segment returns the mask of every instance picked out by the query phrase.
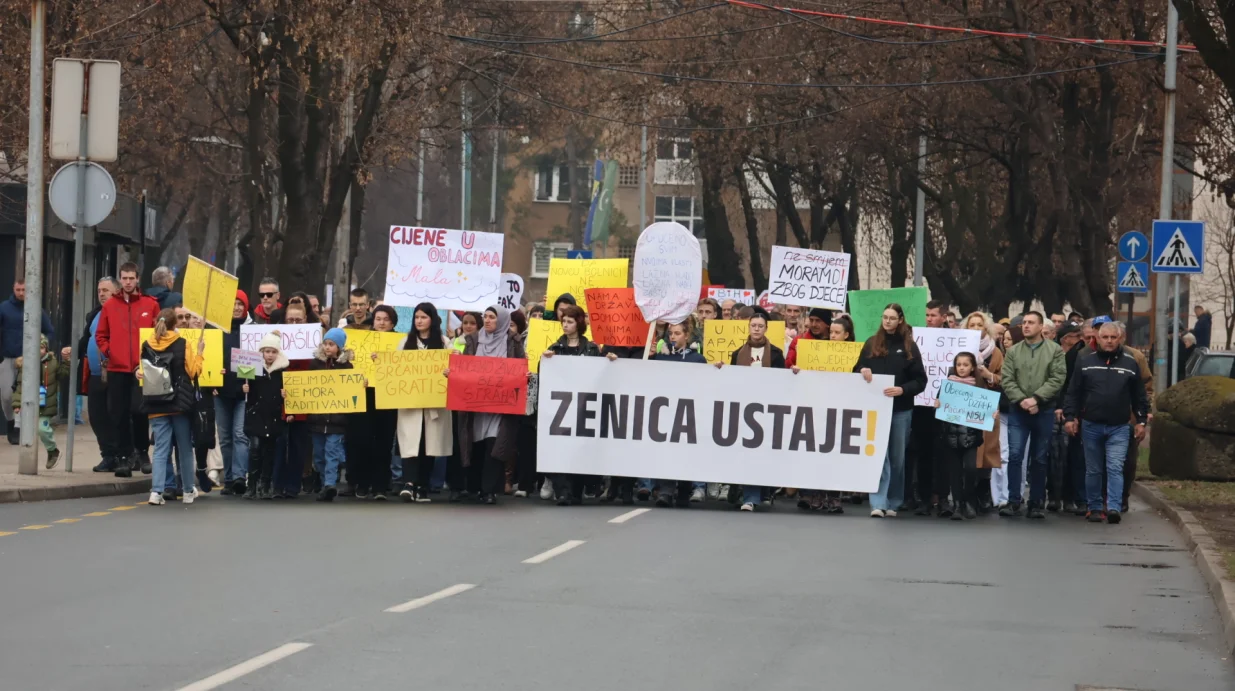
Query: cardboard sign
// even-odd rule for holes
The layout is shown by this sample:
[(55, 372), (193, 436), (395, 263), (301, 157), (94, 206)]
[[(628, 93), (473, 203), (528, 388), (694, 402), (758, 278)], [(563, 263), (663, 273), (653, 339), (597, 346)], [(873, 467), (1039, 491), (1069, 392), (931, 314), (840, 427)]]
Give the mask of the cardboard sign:
[(238, 377), (242, 379), (254, 379), (256, 375), (264, 365), (264, 359), (260, 352), (248, 351), (232, 348), (230, 357), (231, 371)]
[(796, 366), (804, 370), (851, 373), (861, 353), (864, 343), (860, 342), (805, 340), (799, 338), (796, 349), (797, 353)]
[(528, 363), (528, 372), (539, 372), (539, 365), (544, 352), (564, 334), (561, 322), (539, 319), (531, 319), (528, 323), (528, 331), (525, 345)]
[[(205, 348), (203, 354), (203, 366), (197, 383), (201, 387), (214, 388), (223, 386), (223, 377), (225, 370), (223, 363), (223, 331), (216, 329), (205, 329)], [(196, 349), (202, 330), (185, 328), (176, 330), (192, 349)], [(147, 342), (155, 329), (149, 328), (141, 328), (139, 334), (142, 344)]]
[(582, 309), (587, 310), (585, 291), (589, 288), (623, 288), (628, 286), (628, 259), (567, 259), (554, 257), (550, 259), (550, 265), (546, 296), (546, 307), (552, 309), (554, 302), (563, 294), (570, 293)]
[(944, 379), (941, 384), (938, 397), (940, 405), (936, 410), (936, 419), (985, 431), (994, 431), (994, 415), (998, 410), (1000, 396), (998, 392)]
[(864, 341), (874, 335), (881, 326), (882, 314), (887, 305), (894, 303), (900, 304), (904, 310), (906, 323), (915, 327), (924, 327), (926, 307), (929, 297), (926, 287), (906, 287), (876, 290), (849, 291), (848, 296), (851, 317), (854, 323), (856, 341)]
[(501, 276), (501, 285), (497, 304), (510, 311), (514, 311), (520, 309), (522, 305), (522, 299), (525, 283), (523, 278), (517, 274), (509, 273), (503, 273)]
[(412, 307), (423, 302), (431, 302), (438, 308), (481, 311), (497, 302), (500, 292), (504, 235), (492, 233), (406, 226), (391, 226), (388, 235), (388, 259), (384, 300), (388, 305)]
[(356, 371), (362, 373), (367, 380), (369, 387), (375, 387), (376, 363), (372, 355), (394, 351), (401, 348), (408, 335), (395, 332), (382, 332), (348, 329), (346, 348), (353, 351), (353, 366)]
[(693, 312), (698, 302), (703, 278), (701, 250), (698, 240), (683, 226), (675, 222), (656, 222), (644, 229), (639, 238), (634, 257), (634, 281), (635, 299), (646, 322), (664, 321), (672, 324), (680, 323)]
[(258, 352), (261, 340), (268, 332), (279, 331), (282, 337), (282, 351), (289, 360), (313, 359), (316, 349), (322, 342), (324, 331), (321, 324), (301, 324), (261, 325), (254, 324), (240, 326), (240, 349)]
[(184, 276), (184, 283), (182, 291), (184, 307), (195, 314), (203, 317), (206, 322), (229, 333), (231, 326), (238, 285), (238, 278), (191, 255)]
[[(703, 356), (710, 363), (722, 362), (729, 365), (733, 353), (748, 341), (749, 333), (749, 320), (725, 320), (715, 319), (706, 321), (704, 328)], [(780, 348), (785, 339), (785, 323), (781, 321), (770, 321), (766, 336), (769, 343)]]
[(528, 366), (523, 359), (468, 356), (457, 354), (450, 355), (449, 366), (450, 372), (447, 391), (447, 406), (450, 410), (515, 415), (526, 415)]
[(733, 300), (737, 303), (745, 305), (752, 305), (756, 298), (754, 289), (738, 289), (719, 287), (709, 287), (707, 293), (707, 297), (712, 298), (722, 303), (726, 300)]
[(353, 370), (288, 371), (284, 370), (282, 377), (286, 396), (284, 400), (284, 412), (289, 415), (350, 413), (366, 412), (367, 404), (363, 376)]
[(603, 289), (589, 289), (585, 291), (589, 308), (589, 328), (594, 342), (598, 344), (617, 346), (643, 346), (646, 341), (649, 325), (643, 319), (641, 311), (635, 301), (633, 288)]
[(915, 406), (933, 406), (942, 381), (946, 380), (950, 369), (957, 354), (963, 352), (978, 354), (981, 332), (970, 330), (918, 327), (913, 330), (913, 337), (920, 351), (927, 376), (927, 386), (923, 393), (915, 397)]
[(449, 363), (450, 350), (400, 350), (380, 353), (374, 368), (375, 376), (368, 381), (375, 389), (375, 407), (382, 409), (445, 408), (447, 403), (447, 380), (443, 373)]
[(775, 304), (771, 299), (769, 290), (765, 290), (757, 297), (757, 304), (764, 309), (770, 311), (772, 310)]
[(810, 249), (772, 246), (769, 283), (770, 298), (776, 303), (841, 310), (845, 309), (851, 258), (849, 254)]

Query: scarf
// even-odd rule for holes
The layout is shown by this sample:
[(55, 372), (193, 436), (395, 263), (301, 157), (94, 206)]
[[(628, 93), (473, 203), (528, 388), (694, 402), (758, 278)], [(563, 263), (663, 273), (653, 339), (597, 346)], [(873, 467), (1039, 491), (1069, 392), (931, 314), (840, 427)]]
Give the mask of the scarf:
[(477, 334), (477, 344), (476, 355), (484, 357), (507, 357), (507, 343), (510, 321), (509, 311), (500, 306), (495, 305), (490, 307), (485, 311), (493, 311), (497, 316), (497, 323), (494, 331), (490, 333), (482, 325)]
[(951, 373), (948, 377), (949, 381), (965, 384), (972, 386), (977, 386), (976, 378), (972, 376), (966, 377), (961, 377)]
[(995, 349), (995, 343), (989, 336), (983, 333), (980, 343), (979, 352), (979, 360), (984, 363), (988, 362)]
[(749, 367), (754, 362), (752, 352), (753, 348), (763, 348), (763, 356), (761, 360), (761, 366), (770, 366), (771, 346), (766, 340), (762, 345), (753, 345), (749, 341), (740, 348), (737, 353), (736, 365)]

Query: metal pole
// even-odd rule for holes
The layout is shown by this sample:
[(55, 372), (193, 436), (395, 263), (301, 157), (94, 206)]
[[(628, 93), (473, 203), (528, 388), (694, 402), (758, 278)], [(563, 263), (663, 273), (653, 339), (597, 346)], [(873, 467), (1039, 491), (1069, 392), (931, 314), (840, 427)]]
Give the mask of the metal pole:
[(495, 128), (492, 134), (493, 144), (492, 158), (491, 181), (491, 193), (489, 217), (490, 231), (497, 232), (497, 182), (499, 166), (498, 161), (499, 137), (499, 131)]
[(31, 31), (29, 130), (27, 162), (27, 178), (25, 265), (26, 292), (23, 315), (23, 357), (20, 433), (19, 474), (38, 475), (37, 449), (35, 445), (39, 411), (39, 389), (41, 377), (40, 356), (43, 240), (44, 224), (44, 141), (45, 21), (46, 5), (44, 0), (32, 0)]
[(915, 229), (915, 257), (914, 286), (923, 286), (924, 248), (925, 200), (925, 194), (920, 184), (925, 172), (925, 162), (927, 150), (927, 139), (924, 134), (919, 137), (918, 173), (919, 183), (916, 190)]
[[(84, 109), (81, 115), (79, 154), (77, 163), (79, 170), (77, 196), (77, 217), (75, 221), (75, 241), (74, 260), (75, 264), (71, 327), (69, 332), (71, 351), (70, 358), (69, 399), (70, 403), (65, 455), (65, 472), (72, 472), (76, 418), (75, 409), (78, 386), (77, 378), (79, 373), (77, 340), (71, 337), (82, 320), (83, 297), (85, 269), (83, 258), (84, 246), (84, 235), (86, 231), (85, 209), (86, 203), (86, 178), (88, 147), (88, 116)], [(89, 64), (87, 62), (85, 94), (89, 94)]]
[(424, 139), (424, 132), (422, 129), (421, 134), (421, 140), (419, 144), (417, 184), (416, 219), (418, 225), (423, 223), (423, 210), (425, 173), (424, 175), (426, 147)]
[(468, 109), (468, 96), (465, 84), (461, 89), (461, 102), (462, 140), (461, 163), (461, 215), (460, 230), (469, 230), (469, 213), (471, 184), (470, 175), (470, 162), (472, 151), (472, 143), (468, 128), (470, 124)]
[[(1164, 86), (1166, 97), (1163, 133), (1159, 210), (1158, 219), (1167, 220), (1173, 218), (1173, 177), (1174, 169), (1173, 158), (1175, 131), (1178, 13), (1173, 3), (1168, 2), (1167, 38)], [(1153, 273), (1155, 304), (1154, 354), (1154, 381), (1163, 382), (1162, 389), (1166, 388), (1168, 378), (1166, 370), (1167, 338), (1167, 325), (1165, 315), (1167, 308), (1167, 296), (1166, 283), (1162, 278), (1163, 274)]]
[(648, 220), (646, 211), (647, 169), (647, 156), (648, 152), (647, 131), (647, 127), (645, 124), (641, 129), (640, 158), (638, 179), (639, 189), (639, 203), (640, 231), (648, 226)]
[(1181, 333), (1177, 325), (1180, 320), (1181, 298), (1180, 294), (1181, 288), (1180, 275), (1174, 274), (1173, 279), (1174, 307), (1173, 314), (1168, 326), (1174, 334), (1171, 340), (1172, 356), (1171, 361), (1173, 365), (1170, 369), (1170, 385), (1178, 384), (1179, 362), (1179, 349)]

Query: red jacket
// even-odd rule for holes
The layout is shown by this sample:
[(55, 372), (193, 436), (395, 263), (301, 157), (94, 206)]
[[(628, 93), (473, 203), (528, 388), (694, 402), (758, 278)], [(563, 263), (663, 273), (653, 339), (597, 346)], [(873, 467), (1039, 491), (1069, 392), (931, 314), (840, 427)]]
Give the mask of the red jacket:
[(808, 329), (793, 339), (790, 344), (785, 359), (785, 364), (786, 368), (793, 367), (796, 365), (797, 351), (797, 347), (799, 339), (812, 340), (821, 340), (815, 338)]
[(158, 302), (153, 298), (142, 294), (138, 288), (130, 297), (122, 292), (115, 295), (102, 307), (95, 336), (106, 370), (110, 372), (132, 373), (139, 366), (141, 341), (139, 332), (143, 328), (153, 328), (160, 310)]

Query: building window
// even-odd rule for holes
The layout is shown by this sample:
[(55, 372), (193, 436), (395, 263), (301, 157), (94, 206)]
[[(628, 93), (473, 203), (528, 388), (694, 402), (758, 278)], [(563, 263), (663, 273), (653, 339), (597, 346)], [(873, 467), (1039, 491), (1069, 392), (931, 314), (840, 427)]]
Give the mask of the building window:
[(572, 246), (567, 242), (553, 242), (546, 240), (537, 240), (534, 244), (529, 278), (547, 278), (549, 274), (550, 262), (551, 258), (567, 258), (567, 252)]
[(665, 221), (671, 221), (679, 223), (686, 227), (697, 237), (703, 237), (704, 231), (701, 202), (693, 197), (681, 197), (655, 196), (654, 220), (658, 222)]
[(689, 130), (681, 129), (690, 123), (684, 119), (668, 119), (663, 122), (666, 129), (659, 129), (657, 144), (657, 158), (664, 160), (678, 160), (689, 161), (693, 153)]
[(618, 187), (637, 187), (639, 184), (639, 175), (640, 171), (637, 165), (623, 165), (619, 165), (618, 182)]
[[(555, 164), (541, 164), (537, 169), (534, 180), (535, 200), (542, 202), (569, 202), (570, 198), (569, 171), (568, 166)], [(589, 204), (591, 199), (592, 177), (591, 171), (585, 167), (579, 167), (576, 172), (580, 194), (580, 203)]]
[(623, 244), (618, 246), (617, 257), (622, 258), (633, 259), (635, 255), (636, 245), (634, 244)]

